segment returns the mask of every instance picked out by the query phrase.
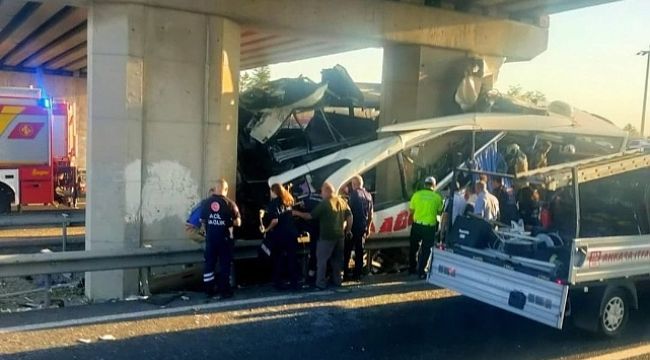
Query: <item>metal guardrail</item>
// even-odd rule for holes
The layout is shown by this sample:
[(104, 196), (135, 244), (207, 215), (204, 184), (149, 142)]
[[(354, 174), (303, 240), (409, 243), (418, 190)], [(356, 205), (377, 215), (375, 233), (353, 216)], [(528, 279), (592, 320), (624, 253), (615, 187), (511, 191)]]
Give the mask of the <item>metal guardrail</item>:
[[(45, 291), (45, 306), (49, 307), (51, 303), (52, 274), (63, 273), (73, 273), (125, 269), (147, 269), (147, 274), (152, 267), (194, 264), (203, 262), (203, 249), (197, 247), (168, 249), (164, 248), (157, 249), (149, 248), (110, 250), (76, 251), (48, 253), (9, 255), (0, 255), (0, 277), (14, 277), (38, 275), (45, 275), (45, 283), (44, 287), (12, 294), (6, 294), (0, 295), (2, 297)], [(258, 240), (236, 242), (234, 260), (257, 258), (262, 241)], [(390, 248), (396, 248), (408, 246), (408, 240), (402, 239), (369, 239), (366, 247), (370, 252)], [(304, 255), (308, 253), (308, 244), (303, 244), (300, 254)]]
[[(135, 249), (77, 251), (31, 254), (9, 255), (0, 255), (0, 277), (15, 277), (33, 275), (100, 271), (109, 270), (142, 268), (199, 263), (203, 261), (203, 252), (201, 248), (192, 247), (190, 248), (164, 249), (141, 248)], [(235, 259), (250, 258), (252, 250), (256, 253), (259, 242), (255, 244), (247, 244), (237, 247)]]
[[(77, 251), (31, 254), (7, 255), (0, 255), (0, 277), (14, 277), (34, 275), (63, 273), (86, 272), (123, 269), (145, 268), (198, 263), (203, 262), (203, 249), (195, 247), (187, 248), (146, 248), (130, 249)], [(235, 254), (235, 260), (250, 259), (258, 257), (258, 251), (261, 241), (255, 240), (253, 241), (240, 241), (236, 243)], [(408, 246), (408, 241), (403, 239), (369, 239), (366, 248), (370, 250), (375, 250)]]
[(0, 256), (0, 273), (4, 277), (15, 277), (33, 275), (95, 271), (138, 268), (171, 265), (188, 264), (202, 261), (202, 251), (196, 248), (188, 249), (164, 249), (156, 250), (143, 248), (130, 250), (107, 250), (81, 251), (16, 255), (6, 255)]
[(13, 228), (38, 227), (49, 226), (60, 226), (64, 222), (72, 226), (85, 224), (85, 210), (74, 209), (63, 211), (35, 211), (12, 214), (4, 215), (0, 215), (0, 228), (8, 229)]
[[(70, 209), (66, 211), (36, 211), (5, 215), (0, 215), (0, 229), (34, 228), (52, 226), (61, 226), (61, 235), (60, 240), (50, 237), (41, 237), (18, 239), (4, 239), (0, 242), (0, 246), (5, 250), (9, 248), (24, 248), (38, 246), (56, 246), (60, 244), (62, 251), (66, 251), (69, 242), (68, 229), (69, 226), (81, 226), (85, 225), (85, 210), (81, 209)], [(73, 236), (72, 241), (75, 245), (83, 242), (83, 235), (80, 240), (78, 236)]]
[[(38, 248), (58, 248), (62, 246), (62, 236), (32, 236), (28, 237), (6, 238), (0, 239), (0, 250), (11, 249)], [(67, 235), (67, 245), (82, 247), (85, 242), (85, 235)]]

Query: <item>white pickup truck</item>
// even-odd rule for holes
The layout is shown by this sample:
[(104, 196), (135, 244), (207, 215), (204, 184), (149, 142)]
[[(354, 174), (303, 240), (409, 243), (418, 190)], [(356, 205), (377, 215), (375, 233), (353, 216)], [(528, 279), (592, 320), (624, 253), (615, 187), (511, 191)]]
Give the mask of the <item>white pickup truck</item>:
[[(650, 282), (650, 176), (650, 154), (639, 152), (625, 152), (533, 170), (516, 176), (516, 183), (544, 183), (546, 189), (550, 188), (565, 209), (562, 213), (550, 214), (553, 223), (547, 231), (541, 231), (539, 235), (525, 234), (513, 234), (511, 230), (496, 230), (493, 235), (499, 240), (488, 246), (473, 247), (462, 241), (434, 249), (428, 277), (428, 283), (453, 290), (463, 295), (562, 330), (565, 319), (570, 317), (579, 328), (598, 331), (608, 336), (618, 335), (625, 327), (632, 310), (639, 307), (637, 291), (646, 282)], [(513, 241), (520, 245), (529, 239), (531, 247), (547, 241), (556, 228), (563, 229), (554, 233), (552, 243), (537, 254), (532, 250), (528, 253), (512, 253), (507, 250)], [(449, 234), (454, 234), (461, 225), (453, 225)]]

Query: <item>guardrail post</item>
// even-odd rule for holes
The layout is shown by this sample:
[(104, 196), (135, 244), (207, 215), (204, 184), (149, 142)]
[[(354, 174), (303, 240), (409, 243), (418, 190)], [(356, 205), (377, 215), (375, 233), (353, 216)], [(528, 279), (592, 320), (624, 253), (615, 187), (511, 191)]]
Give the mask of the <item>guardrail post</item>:
[(150, 283), (151, 268), (150, 267), (146, 267), (141, 269), (141, 292), (143, 296), (151, 296)]
[(368, 249), (367, 251), (367, 255), (366, 270), (368, 275), (372, 275), (373, 257), (375, 256), (376, 250), (372, 250)]
[(45, 277), (45, 289), (46, 295), (45, 293), (44, 307), (49, 308), (51, 304), (51, 292), (50, 294), (51, 289), (51, 285), (52, 279), (51, 274), (47, 274)]
[(62, 251), (65, 252), (67, 247), (67, 227), (69, 224), (69, 214), (65, 213), (62, 214), (62, 215), (64, 219), (62, 225)]

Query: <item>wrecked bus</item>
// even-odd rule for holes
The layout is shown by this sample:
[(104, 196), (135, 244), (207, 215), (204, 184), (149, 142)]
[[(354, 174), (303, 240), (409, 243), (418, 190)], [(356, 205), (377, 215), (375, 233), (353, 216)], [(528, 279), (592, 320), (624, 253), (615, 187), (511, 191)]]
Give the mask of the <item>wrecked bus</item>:
[[(522, 149), (533, 148), (537, 142), (547, 141), (553, 144), (549, 157), (549, 162), (557, 164), (617, 153), (625, 148), (628, 134), (604, 119), (570, 107), (562, 103), (551, 103), (547, 115), (535, 115), (504, 113), (468, 113), (386, 126), (379, 129), (379, 139), (347, 148), (330, 154), (268, 179), (268, 184), (279, 183), (290, 185), (294, 196), (299, 200), (317, 196), (323, 181), (329, 181), (340, 190), (344, 190), (347, 183), (355, 174), (361, 174), (368, 190), (373, 194), (375, 201), (375, 212), (370, 238), (408, 238), (411, 222), (408, 204), (410, 197), (426, 176), (435, 176), (438, 180), (438, 190), (447, 191), (452, 181), (454, 169), (469, 160), (502, 155), (509, 144), (517, 144)], [(485, 170), (497, 171), (496, 167)]]
[[(322, 79), (319, 84), (305, 77), (278, 79), (260, 88), (256, 87), (243, 92), (240, 97), (237, 181), (237, 198), (245, 224), (258, 222), (258, 212), (268, 201), (268, 177), (279, 174), (339, 150), (376, 139), (376, 105), (366, 104), (363, 94), (341, 65), (322, 71)], [(237, 234), (240, 239), (257, 239), (261, 237), (255, 226), (238, 229)]]
[[(571, 315), (578, 326), (611, 335), (621, 333), (632, 309), (639, 306), (636, 291), (639, 282), (646, 281), (650, 268), (650, 187), (647, 183), (650, 173), (650, 156), (640, 152), (626, 152), (628, 134), (605, 119), (570, 107), (562, 103), (551, 103), (546, 114), (469, 113), (387, 126), (379, 129), (379, 139), (335, 152), (269, 179), (267, 184), (280, 183), (290, 186), (295, 197), (301, 199), (317, 196), (322, 182), (329, 181), (343, 193), (353, 175), (361, 174), (375, 201), (375, 211), (370, 238), (398, 239), (408, 237), (411, 224), (408, 201), (424, 177), (434, 175), (439, 181), (436, 188), (448, 196), (458, 170), (497, 174), (515, 186), (538, 186), (553, 197), (551, 207), (555, 206), (555, 226), (537, 234), (521, 228), (504, 226), (493, 236), (500, 241), (483, 241), (484, 246), (451, 243), (434, 251), (427, 279), (431, 283), (551, 326), (561, 329), (566, 315)], [(505, 171), (498, 159), (514, 144), (523, 149), (532, 149), (542, 142), (551, 145), (546, 166), (520, 173)], [(530, 249), (543, 248), (542, 243), (547, 247), (537, 253)]]

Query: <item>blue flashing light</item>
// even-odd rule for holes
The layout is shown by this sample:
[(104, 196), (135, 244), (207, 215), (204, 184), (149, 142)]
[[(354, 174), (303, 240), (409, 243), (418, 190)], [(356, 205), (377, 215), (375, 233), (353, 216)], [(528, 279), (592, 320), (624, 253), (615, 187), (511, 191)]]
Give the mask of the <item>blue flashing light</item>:
[(51, 100), (47, 98), (43, 98), (39, 100), (39, 105), (45, 108), (50, 109), (52, 104), (51, 105)]

